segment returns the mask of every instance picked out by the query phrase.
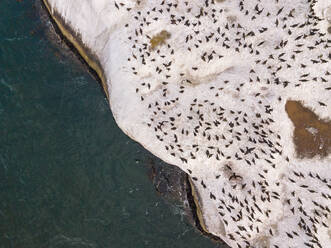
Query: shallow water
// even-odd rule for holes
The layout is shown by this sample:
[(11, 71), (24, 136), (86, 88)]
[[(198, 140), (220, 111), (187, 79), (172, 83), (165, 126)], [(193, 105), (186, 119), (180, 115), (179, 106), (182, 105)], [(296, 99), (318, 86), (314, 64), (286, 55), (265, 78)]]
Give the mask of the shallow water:
[(36, 0), (0, 0), (0, 244), (0, 248), (15, 247), (33, 248), (44, 247), (60, 248), (83, 247), (191, 247), (219, 247), (221, 246), (200, 235), (182, 215), (183, 211), (179, 203), (171, 203), (161, 198), (155, 191), (147, 173), (146, 157), (152, 157), (149, 153), (122, 133), (115, 123), (101, 88), (75, 56), (50, 41), (47, 23), (41, 21)]

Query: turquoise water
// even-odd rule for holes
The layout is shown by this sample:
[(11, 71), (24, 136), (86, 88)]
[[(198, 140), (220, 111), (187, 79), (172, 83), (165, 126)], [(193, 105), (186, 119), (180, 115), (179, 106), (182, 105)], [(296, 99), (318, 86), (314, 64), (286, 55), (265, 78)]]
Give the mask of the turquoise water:
[(147, 168), (144, 162), (150, 154), (122, 133), (115, 123), (101, 88), (76, 58), (70, 53), (63, 52), (61, 46), (51, 42), (47, 35), (47, 26), (40, 18), (35, 0), (0, 0), (0, 248), (40, 248), (116, 247), (179, 247), (219, 247), (219, 245), (200, 235), (181, 215), (181, 207), (163, 200), (155, 191), (148, 177)]

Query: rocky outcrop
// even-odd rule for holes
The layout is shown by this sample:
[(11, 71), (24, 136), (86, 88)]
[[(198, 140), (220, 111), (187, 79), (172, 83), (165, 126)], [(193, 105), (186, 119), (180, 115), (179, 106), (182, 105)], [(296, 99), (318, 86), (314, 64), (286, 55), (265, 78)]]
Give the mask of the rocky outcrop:
[[(49, 11), (61, 30), (100, 77), (116, 121), (124, 132), (167, 163), (177, 166), (190, 175), (191, 186), (201, 227), (207, 232), (222, 239), (232, 247), (329, 247), (331, 243), (330, 234), (331, 168), (329, 135), (330, 131), (331, 99), (330, 94), (331, 84), (329, 18), (330, 3), (326, 1), (213, 1), (136, 1), (44, 0)], [(312, 142), (300, 141), (300, 137), (307, 138), (315, 142), (308, 156), (303, 152)]]

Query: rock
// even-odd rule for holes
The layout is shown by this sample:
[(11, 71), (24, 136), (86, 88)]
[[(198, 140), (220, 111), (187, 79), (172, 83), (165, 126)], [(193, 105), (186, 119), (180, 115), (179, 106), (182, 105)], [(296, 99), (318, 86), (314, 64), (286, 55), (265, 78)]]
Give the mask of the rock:
[[(100, 77), (116, 122), (125, 133), (167, 163), (177, 166), (190, 175), (192, 190), (201, 226), (205, 231), (224, 240), (230, 247), (330, 247), (331, 158), (329, 136), (330, 132), (331, 100), (330, 94), (331, 86), (329, 16), (330, 2), (326, 0), (229, 1), (197, 0), (189, 1), (91, 0), (43, 0), (62, 31)], [(320, 133), (325, 133), (323, 143), (316, 143), (313, 150), (323, 145), (322, 152), (303, 155), (299, 151), (307, 151), (298, 144), (309, 146), (311, 142), (297, 141), (298, 137), (311, 137)], [(320, 123), (316, 126), (299, 125), (290, 106), (310, 111), (314, 120), (307, 119), (307, 123)], [(168, 191), (167, 185), (162, 182), (156, 186), (160, 192)], [(297, 135), (300, 130), (306, 134)]]
[(203, 223), (201, 223), (197, 213), (197, 205), (194, 199), (194, 194), (192, 194), (192, 187), (189, 175), (184, 172), (177, 167), (165, 163), (159, 160), (154, 157), (150, 157), (146, 163), (149, 169), (149, 177), (153, 183), (156, 191), (165, 199), (170, 202), (179, 202), (182, 206), (185, 212), (185, 216), (189, 223), (195, 226), (202, 234), (223, 245), (222, 247), (226, 247), (224, 242), (220, 238), (209, 233), (202, 227)]

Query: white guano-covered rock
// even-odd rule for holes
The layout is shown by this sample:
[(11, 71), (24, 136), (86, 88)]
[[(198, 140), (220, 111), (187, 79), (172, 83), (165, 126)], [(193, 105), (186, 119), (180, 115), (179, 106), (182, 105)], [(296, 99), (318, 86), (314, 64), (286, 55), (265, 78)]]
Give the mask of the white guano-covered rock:
[[(298, 101), (324, 121), (330, 121), (331, 103), (330, 26), (331, 1), (283, 0), (202, 0), (181, 1), (166, 0), (47, 0), (52, 11), (58, 13), (88, 48), (93, 52), (103, 68), (108, 85), (110, 106), (117, 123), (124, 132), (157, 156), (189, 173), (200, 197), (200, 205), (207, 231), (221, 238), (232, 247), (331, 247), (331, 164), (330, 151), (323, 157), (298, 158), (293, 141), (294, 126), (284, 109), (287, 100)], [(306, 127), (311, 131), (316, 132), (312, 127)]]

